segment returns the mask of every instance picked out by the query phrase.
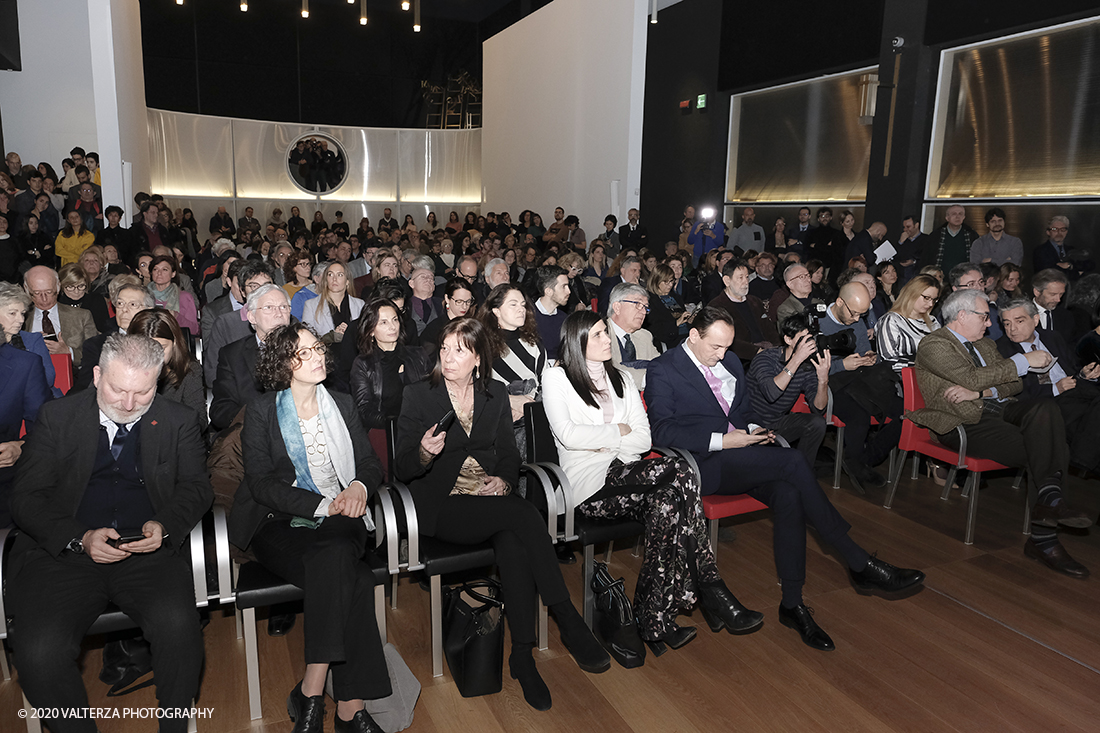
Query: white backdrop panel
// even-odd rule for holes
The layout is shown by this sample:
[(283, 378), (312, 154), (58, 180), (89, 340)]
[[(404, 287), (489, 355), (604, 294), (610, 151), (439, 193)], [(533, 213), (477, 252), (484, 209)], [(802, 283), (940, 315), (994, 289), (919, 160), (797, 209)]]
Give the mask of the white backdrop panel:
[(231, 121), (225, 118), (180, 114), (150, 109), (148, 113), (148, 128), (150, 152), (151, 184), (154, 191), (180, 195), (233, 197)]
[(333, 193), (322, 197), (326, 201), (393, 201), (397, 198), (398, 172), (398, 129), (330, 127), (318, 127), (317, 131), (335, 138), (344, 148), (348, 163), (348, 176), (345, 184)]
[(407, 202), (447, 201), (477, 203), (481, 201), (481, 130), (444, 131), (438, 130), (401, 130), (399, 136), (399, 150), (401, 201)]
[(287, 151), (292, 141), (311, 130), (309, 126), (280, 124), (245, 120), (231, 120), (236, 180), (236, 193), (239, 198), (309, 198), (309, 196), (296, 187), (287, 173)]

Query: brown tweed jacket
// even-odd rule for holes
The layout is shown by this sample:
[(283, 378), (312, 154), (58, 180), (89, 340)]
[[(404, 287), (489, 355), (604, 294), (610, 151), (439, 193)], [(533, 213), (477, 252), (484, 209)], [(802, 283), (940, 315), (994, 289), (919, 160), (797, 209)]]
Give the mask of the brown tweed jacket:
[(916, 356), (916, 376), (926, 407), (921, 409), (907, 412), (907, 416), (917, 424), (941, 434), (948, 433), (961, 423), (971, 425), (979, 422), (982, 412), (982, 400), (978, 399), (960, 403), (948, 403), (943, 392), (956, 384), (978, 392), (995, 386), (1001, 398), (1019, 394), (1022, 389), (1022, 380), (1018, 377), (1015, 363), (1001, 356), (992, 340), (985, 338), (973, 343), (987, 366), (980, 368), (975, 366), (968, 351), (946, 326), (924, 337), (919, 343)]

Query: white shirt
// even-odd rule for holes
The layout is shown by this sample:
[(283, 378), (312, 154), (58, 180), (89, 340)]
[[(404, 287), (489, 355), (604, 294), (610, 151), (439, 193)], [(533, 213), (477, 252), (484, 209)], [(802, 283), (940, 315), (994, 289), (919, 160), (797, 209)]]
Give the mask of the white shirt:
[(1052, 312), (1042, 306), (1038, 302), (1033, 301), (1038, 311), (1040, 318), (1040, 326), (1048, 330), (1053, 330)]
[[(737, 384), (737, 378), (726, 369), (720, 361), (713, 367), (709, 367), (710, 371), (722, 382), (721, 392), (728, 405), (732, 405), (736, 394)], [(724, 433), (712, 433), (709, 445), (709, 452), (723, 451), (722, 444)], [(685, 342), (682, 347), (689, 358), (705, 379), (704, 365), (696, 357)], [(749, 422), (748, 429), (750, 433), (761, 426)]]
[(535, 305), (538, 311), (544, 315), (551, 316), (555, 315), (558, 309), (556, 305), (552, 311), (547, 311), (544, 305), (543, 306), (542, 298), (536, 300)]
[[(1061, 393), (1057, 384), (1062, 379), (1068, 376), (1059, 363), (1055, 363), (1048, 372), (1052, 393), (1056, 396)], [(1033, 332), (1032, 341), (1019, 343), (1025, 352), (1035, 350), (1050, 351), (1042, 342), (1038, 331)]]
[[(118, 431), (118, 425), (112, 420), (101, 410), (99, 409), (100, 425), (106, 429), (108, 440), (108, 445), (113, 444), (114, 439)], [(140, 421), (140, 416), (132, 422), (124, 424), (128, 430), (132, 430), (134, 426)]]
[(619, 343), (620, 349), (620, 353), (625, 343), (625, 339), (628, 334), (611, 318), (608, 318), (608, 322), (611, 326), (613, 332)]
[[(60, 334), (60, 321), (57, 302), (48, 310), (50, 319), (56, 334)], [(37, 333), (42, 333), (43, 310), (35, 307), (31, 331)]]

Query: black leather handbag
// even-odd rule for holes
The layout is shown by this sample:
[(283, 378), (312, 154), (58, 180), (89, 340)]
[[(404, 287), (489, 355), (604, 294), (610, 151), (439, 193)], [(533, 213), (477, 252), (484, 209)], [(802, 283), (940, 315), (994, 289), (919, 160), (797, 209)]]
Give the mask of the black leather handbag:
[(607, 565), (601, 562), (595, 562), (595, 570), (591, 584), (594, 594), (595, 606), (593, 622), (595, 635), (613, 659), (624, 668), (633, 668), (642, 666), (645, 662), (646, 650), (639, 634), (631, 603), (627, 596), (622, 578), (616, 580), (611, 577)]
[(501, 692), (502, 686), (504, 639), (502, 590), (500, 583), (490, 579), (478, 579), (457, 587), (443, 589), (443, 650), (452, 676), (462, 697), (473, 697)]

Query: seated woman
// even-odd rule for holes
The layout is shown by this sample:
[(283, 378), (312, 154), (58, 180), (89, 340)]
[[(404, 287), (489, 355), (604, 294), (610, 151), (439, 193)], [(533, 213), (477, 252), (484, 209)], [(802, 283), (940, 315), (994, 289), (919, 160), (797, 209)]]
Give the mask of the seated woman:
[(590, 247), (588, 255), (588, 266), (582, 274), (586, 281), (597, 287), (606, 274), (608, 267), (606, 251), (605, 247), (602, 243), (594, 241)]
[[(0, 344), (10, 344), (16, 348), (36, 355), (42, 360), (47, 383), (52, 388), (56, 376), (50, 353), (46, 346), (42, 334), (23, 330), (26, 314), (33, 302), (23, 289), (9, 283), (0, 283)], [(63, 396), (60, 391), (54, 388), (53, 392), (55, 397)]]
[(83, 268), (89, 283), (89, 293), (100, 296), (105, 299), (109, 297), (108, 285), (115, 274), (109, 271), (106, 255), (103, 248), (97, 245), (92, 245), (81, 254), (79, 264)]
[(245, 472), (229, 519), (231, 542), (243, 549), (250, 549), (265, 568), (304, 590), (305, 675), (289, 695), (287, 706), (296, 733), (323, 732), (325, 680), (330, 668), (337, 707), (335, 729), (338, 733), (380, 730), (364, 709), (364, 700), (389, 696), (391, 688), (373, 610), (373, 576), (361, 560), (373, 542), (370, 532), (375, 528), (367, 512), (367, 498), (380, 484), (382, 472), (350, 396), (328, 392), (322, 384), (327, 374), (326, 346), (309, 326), (297, 323), (271, 330), (257, 362), (256, 374), (266, 392), (248, 406), (241, 439)]
[(918, 274), (900, 290), (891, 310), (876, 323), (875, 329), (877, 349), (879, 357), (891, 363), (895, 371), (913, 365), (918, 344), (922, 338), (941, 326), (933, 315), (929, 315), (940, 293), (939, 283), (932, 275)]
[(439, 347), (441, 330), (451, 321), (465, 316), (475, 303), (471, 284), (463, 278), (457, 277), (447, 283), (442, 300), (443, 306), (443, 315), (429, 322), (420, 335), (420, 342), (426, 352)]
[(811, 297), (820, 299), (827, 302), (831, 301), (835, 293), (825, 276), (826, 274), (826, 268), (821, 260), (811, 259), (806, 264), (807, 270), (811, 277), (812, 288)]
[(109, 317), (106, 298), (91, 293), (87, 276), (80, 264), (72, 263), (62, 267), (58, 273), (60, 288), (58, 302), (64, 305), (80, 308), (88, 311), (91, 315), (97, 331), (102, 333), (108, 330)]
[(348, 281), (345, 266), (337, 261), (328, 262), (319, 280), (318, 296), (304, 306), (302, 321), (312, 327), (327, 343), (337, 343), (341, 341), (349, 323), (358, 318), (364, 305), (363, 301), (348, 292)]
[(898, 283), (899, 275), (897, 268), (892, 261), (886, 261), (876, 265), (874, 275), (877, 282), (877, 291), (875, 299), (879, 301), (885, 311), (892, 307), (899, 293)]
[(581, 275), (585, 268), (585, 260), (578, 252), (568, 252), (557, 259), (557, 264), (565, 270), (569, 281), (570, 291), (570, 296), (565, 309), (567, 313), (575, 310), (591, 308), (591, 302), (596, 290), (588, 287), (584, 279)]
[(654, 342), (661, 345), (662, 352), (680, 344), (687, 335), (690, 328), (690, 315), (686, 310), (685, 304), (673, 293), (676, 277), (672, 269), (667, 264), (658, 264), (646, 280), (646, 288), (650, 294), (649, 303), (649, 313), (645, 322), (645, 327), (652, 334)]
[(154, 299), (155, 305), (171, 311), (176, 318), (179, 327), (188, 329), (194, 337), (200, 333), (195, 297), (179, 285), (180, 280), (179, 265), (175, 257), (167, 255), (158, 255), (152, 259), (149, 265), (150, 280), (148, 288)]
[(675, 278), (671, 293), (685, 304), (700, 304), (701, 297), (692, 280), (685, 276), (686, 267), (690, 265), (690, 257), (679, 252), (666, 258), (666, 263), (673, 273)]
[(1000, 275), (999, 290), (1002, 295), (998, 295), (1002, 302), (1021, 297), (1026, 297), (1025, 292), (1021, 287), (1022, 275), (1022, 269), (1018, 266), (1012, 263), (1005, 263), (1000, 266)]
[(203, 390), (201, 365), (191, 356), (187, 342), (173, 314), (165, 308), (155, 307), (137, 312), (130, 321), (127, 333), (147, 336), (154, 339), (164, 349), (165, 361), (158, 383), (157, 393), (194, 409), (198, 414), (204, 434), (208, 424), (206, 400)]
[[(509, 664), (512, 677), (518, 679), (528, 704), (542, 711), (551, 708), (551, 694), (537, 671), (532, 655), (536, 637), (535, 590), (557, 619), (562, 641), (582, 669), (600, 673), (610, 668), (610, 659), (571, 603), (545, 523), (535, 505), (511, 491), (517, 483), (521, 460), (513, 438), (511, 411), (504, 386), (491, 378), (492, 338), (486, 327), (470, 317), (450, 321), (441, 333), (441, 346), (430, 380), (406, 387), (399, 420), (394, 471), (399, 479), (409, 482), (422, 534), (452, 543), (475, 544), (491, 540), (499, 567), (512, 642)], [(456, 417), (444, 431), (436, 429), (449, 413)]]
[(308, 252), (294, 251), (287, 259), (283, 267), (283, 272), (285, 284), (281, 287), (292, 297), (300, 290), (312, 283), (311, 275), (312, 271), (312, 257)]
[(611, 338), (605, 318), (588, 311), (572, 313), (563, 324), (559, 363), (544, 373), (543, 401), (558, 450), (560, 465), (569, 478), (577, 511), (589, 517), (603, 519), (632, 519), (646, 523), (645, 553), (636, 588), (634, 604), (642, 637), (657, 655), (685, 645), (696, 636), (696, 628), (676, 625), (675, 617), (698, 603), (713, 632), (726, 628), (732, 633), (749, 633), (761, 627), (764, 616), (741, 605), (724, 584), (718, 572), (700, 501), (700, 489), (695, 473), (683, 459), (665, 457), (642, 460), (651, 447), (649, 423), (639, 394), (611, 362)]
[(94, 234), (86, 228), (80, 213), (76, 211), (70, 211), (66, 216), (66, 224), (57, 236), (54, 244), (56, 254), (62, 266), (77, 262), (81, 253), (90, 246), (94, 244)]

